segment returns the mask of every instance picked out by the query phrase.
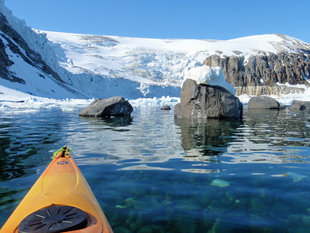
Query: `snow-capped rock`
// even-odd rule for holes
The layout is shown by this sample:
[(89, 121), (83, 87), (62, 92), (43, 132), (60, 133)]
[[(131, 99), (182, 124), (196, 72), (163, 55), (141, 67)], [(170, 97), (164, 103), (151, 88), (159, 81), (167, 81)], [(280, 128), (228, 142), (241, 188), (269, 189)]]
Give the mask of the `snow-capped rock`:
[(231, 84), (227, 83), (221, 68), (219, 67), (212, 67), (204, 65), (202, 66), (198, 66), (193, 68), (186, 72), (185, 71), (184, 79), (190, 79), (195, 80), (197, 84), (207, 84), (211, 86), (219, 86), (224, 88), (230, 92), (231, 94), (235, 95), (235, 89)]

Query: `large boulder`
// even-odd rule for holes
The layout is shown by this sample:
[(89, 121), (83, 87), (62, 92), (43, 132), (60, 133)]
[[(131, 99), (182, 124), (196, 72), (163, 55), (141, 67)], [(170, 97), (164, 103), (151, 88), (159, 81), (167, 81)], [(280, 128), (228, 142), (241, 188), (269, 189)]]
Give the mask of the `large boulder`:
[(175, 106), (174, 113), (176, 117), (181, 118), (205, 119), (212, 118), (220, 119), (229, 118), (240, 119), (242, 116), (242, 105), (238, 98), (233, 95), (225, 89), (221, 87), (214, 86), (210, 86), (205, 84), (197, 84), (195, 80), (187, 79), (183, 84), (181, 92), (181, 102)]
[(122, 97), (110, 97), (112, 98), (105, 99), (101, 99), (101, 98), (97, 99), (84, 109), (80, 111), (79, 115), (81, 116), (88, 117), (100, 117), (121, 116), (129, 116), (133, 110), (133, 109), (129, 102)]
[(297, 100), (293, 100), (292, 104), (290, 108), (292, 110), (305, 110), (305, 109), (309, 110), (310, 108), (310, 101), (303, 101)]
[(253, 97), (249, 100), (248, 105), (248, 109), (279, 109), (280, 107), (280, 105), (278, 101), (270, 97), (266, 96), (256, 96), (258, 97)]

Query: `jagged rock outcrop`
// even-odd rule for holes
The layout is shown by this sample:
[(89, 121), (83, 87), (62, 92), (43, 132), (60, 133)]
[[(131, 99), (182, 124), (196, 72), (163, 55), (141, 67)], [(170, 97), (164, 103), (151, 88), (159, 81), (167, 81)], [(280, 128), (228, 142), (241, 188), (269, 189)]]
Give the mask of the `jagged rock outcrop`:
[(278, 83), (283, 84), (287, 83), (292, 84), (302, 84), (309, 85), (305, 78), (310, 78), (310, 51), (306, 50), (298, 53), (293, 53), (281, 52), (277, 54), (271, 53), (267, 54), (261, 51), (262, 55), (250, 55), (247, 59), (243, 56), (225, 56), (213, 55), (208, 57), (204, 62), (204, 64), (212, 67), (215, 66), (220, 66), (222, 69), (227, 81), (235, 87), (237, 95), (243, 94), (260, 95), (281, 94), (285, 94), (295, 92), (301, 92), (305, 89), (275, 85)]
[(129, 102), (122, 97), (110, 97), (112, 98), (105, 99), (99, 98), (94, 101), (88, 106), (84, 109), (80, 111), (79, 115), (81, 116), (88, 117), (100, 117), (121, 116), (130, 116), (130, 115), (133, 110), (133, 109)]
[[(0, 77), (8, 80), (13, 82), (24, 83), (23, 77), (16, 77), (14, 73), (9, 71), (8, 68), (10, 65), (15, 64), (9, 58), (5, 50), (5, 47), (8, 46), (10, 50), (14, 53), (19, 55), (25, 62), (51, 76), (60, 83), (64, 82), (59, 75), (48, 66), (42, 59), (40, 55), (34, 51), (30, 49), (25, 41), (9, 24), (5, 16), (0, 13), (0, 30), (1, 34), (0, 41), (0, 66), (1, 70)], [(24, 49), (25, 53), (22, 52), (20, 48)]]
[[(13, 64), (13, 62), (9, 60), (8, 56), (5, 51), (5, 47), (4, 43), (0, 40), (0, 77), (7, 79), (8, 79), (9, 75), (9, 71), (8, 71), (7, 67)], [(1, 16), (0, 19), (1, 20)], [(0, 23), (1, 25), (1, 22)]]
[(242, 105), (238, 98), (233, 95), (225, 89), (221, 87), (214, 86), (210, 86), (205, 84), (197, 84), (195, 80), (187, 79), (183, 84), (181, 92), (181, 102), (175, 106), (175, 116), (179, 118), (206, 119), (210, 118), (223, 119), (227, 118), (240, 119), (242, 116)]

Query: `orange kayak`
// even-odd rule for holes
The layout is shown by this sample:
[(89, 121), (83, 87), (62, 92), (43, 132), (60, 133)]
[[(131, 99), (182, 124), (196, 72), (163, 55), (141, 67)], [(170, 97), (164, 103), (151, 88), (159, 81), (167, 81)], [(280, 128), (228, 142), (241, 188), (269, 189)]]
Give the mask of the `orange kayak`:
[(88, 184), (66, 147), (63, 147), (56, 155), (53, 160), (32, 187), (0, 230), (0, 233), (56, 233), (60, 232), (73, 233), (109, 233), (113, 232), (102, 210)]

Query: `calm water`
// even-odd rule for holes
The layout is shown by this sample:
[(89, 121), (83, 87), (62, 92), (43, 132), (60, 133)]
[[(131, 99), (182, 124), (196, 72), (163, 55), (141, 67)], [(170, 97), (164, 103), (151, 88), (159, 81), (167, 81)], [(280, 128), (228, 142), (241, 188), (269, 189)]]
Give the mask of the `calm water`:
[(246, 112), (243, 121), (237, 122), (210, 120), (204, 123), (174, 120), (173, 112), (162, 111), (157, 107), (141, 107), (134, 110), (132, 118), (118, 119), (90, 119), (77, 117), (80, 110), (64, 112), (59, 109), (45, 110), (32, 113), (22, 113), (0, 114), (0, 225), (2, 225), (50, 161), (53, 152), (64, 144), (72, 147), (74, 156), (108, 218), (112, 227), (116, 233), (136, 232), (140, 233), (157, 232), (204, 232), (208, 233), (235, 232), (296, 232), (305, 233), (310, 232), (310, 139), (310, 114), (306, 112), (295, 113), (287, 110), (262, 112)]

